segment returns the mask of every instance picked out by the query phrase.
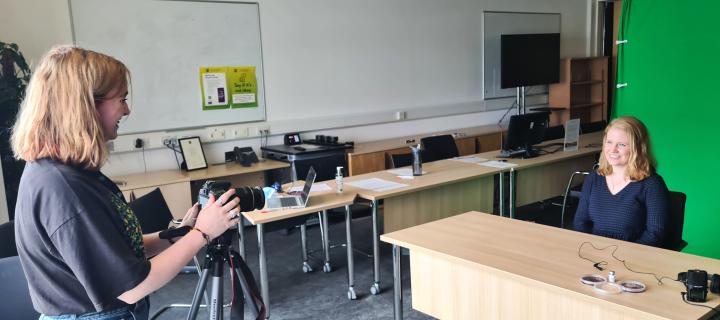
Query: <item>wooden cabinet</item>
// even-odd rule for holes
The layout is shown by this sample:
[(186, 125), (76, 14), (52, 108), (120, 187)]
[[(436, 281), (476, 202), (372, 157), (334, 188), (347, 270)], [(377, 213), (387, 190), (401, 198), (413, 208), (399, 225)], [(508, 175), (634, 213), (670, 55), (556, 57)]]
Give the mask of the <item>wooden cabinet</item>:
[(456, 138), (455, 141), (458, 151), (459, 155), (462, 156), (471, 155), (477, 153), (476, 142), (475, 137), (465, 137), (461, 138)]
[(493, 133), (482, 135), (476, 137), (477, 149), (477, 153), (492, 151), (501, 149), (501, 132), (496, 132), (498, 133)]
[(590, 57), (588, 58), (571, 58), (562, 60), (560, 66), (560, 83), (549, 85), (549, 107), (560, 108), (564, 110), (553, 111), (550, 116), (551, 126), (561, 125), (570, 119), (579, 118), (582, 123), (591, 123), (601, 121), (607, 121), (607, 109), (608, 61), (607, 57)]

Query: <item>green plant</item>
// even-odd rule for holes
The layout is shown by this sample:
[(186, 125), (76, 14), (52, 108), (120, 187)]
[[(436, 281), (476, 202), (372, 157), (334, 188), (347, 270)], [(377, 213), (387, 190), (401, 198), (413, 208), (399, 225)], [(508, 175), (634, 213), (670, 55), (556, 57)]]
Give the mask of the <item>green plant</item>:
[(14, 123), (27, 85), (29, 81), (31, 72), (25, 59), (16, 44), (11, 43), (7, 43), (0, 41), (0, 150), (2, 165), (3, 177), (5, 184), (6, 195), (8, 202), (8, 208), (12, 220), (20, 177), (24, 166), (24, 163), (15, 159), (11, 150), (9, 140), (11, 135), (12, 127)]

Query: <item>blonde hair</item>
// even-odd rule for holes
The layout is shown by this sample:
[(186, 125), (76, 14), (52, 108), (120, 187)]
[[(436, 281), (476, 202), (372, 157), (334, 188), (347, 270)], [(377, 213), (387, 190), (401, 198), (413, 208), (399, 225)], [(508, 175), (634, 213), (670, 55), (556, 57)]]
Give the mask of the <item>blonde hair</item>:
[[(643, 123), (635, 117), (629, 116), (623, 116), (612, 121), (605, 129), (603, 139), (603, 147), (606, 140), (609, 130), (613, 128), (619, 129), (626, 133), (630, 139), (630, 153), (626, 173), (631, 180), (636, 181), (642, 180), (648, 177), (654, 170), (655, 166), (655, 162), (650, 149), (649, 135), (647, 129)], [(612, 173), (613, 167), (606, 161), (604, 147), (600, 156), (598, 172), (601, 176), (606, 176)]]
[(97, 170), (104, 164), (108, 156), (108, 149), (96, 106), (96, 102), (101, 101), (113, 90), (129, 83), (130, 73), (126, 66), (116, 59), (100, 53), (71, 46), (59, 46), (50, 50), (43, 58), (33, 73), (12, 134), (11, 143), (16, 158), (28, 161), (35, 161), (42, 158), (48, 158), (64, 163)]

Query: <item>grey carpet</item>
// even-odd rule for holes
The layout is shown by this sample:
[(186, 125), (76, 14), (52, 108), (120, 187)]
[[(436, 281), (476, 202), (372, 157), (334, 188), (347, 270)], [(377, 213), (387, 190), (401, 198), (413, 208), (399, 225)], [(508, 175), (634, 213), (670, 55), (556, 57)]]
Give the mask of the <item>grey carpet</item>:
[[(309, 250), (317, 250), (309, 261), (315, 271), (305, 274), (301, 270), (300, 233), (298, 228), (288, 234), (282, 231), (268, 233), (265, 238), (269, 279), (270, 307), (270, 319), (393, 319), (392, 263), (390, 246), (381, 244), (381, 294), (371, 295), (369, 289), (373, 279), (373, 260), (360, 253), (355, 253), (355, 288), (358, 298), (352, 301), (347, 298), (347, 268), (346, 251), (344, 247), (339, 246), (331, 250), (331, 258), (332, 272), (326, 274), (322, 270), (321, 238), (318, 226), (308, 227), (308, 242)], [(189, 303), (198, 281), (197, 274), (181, 274), (164, 287), (151, 295), (151, 315), (163, 305), (170, 303)], [(353, 220), (353, 239), (355, 248), (365, 252), (372, 252), (371, 221), (368, 217)], [(431, 319), (433, 318), (411, 309), (409, 260), (407, 256), (403, 256), (403, 285), (404, 319)], [(259, 284), (259, 278), (257, 248), (257, 239), (254, 227), (246, 227), (247, 262)], [(345, 233), (344, 224), (339, 221), (330, 225), (330, 237), (331, 245), (345, 243)], [(157, 319), (184, 319), (189, 309), (175, 308), (165, 312)], [(224, 280), (224, 299), (228, 302), (231, 296), (229, 275)], [(201, 309), (197, 319), (208, 319), (207, 313)], [(253, 319), (246, 307), (244, 319)], [(343, 215), (334, 214), (335, 221)], [(226, 308), (226, 320), (229, 313)]]

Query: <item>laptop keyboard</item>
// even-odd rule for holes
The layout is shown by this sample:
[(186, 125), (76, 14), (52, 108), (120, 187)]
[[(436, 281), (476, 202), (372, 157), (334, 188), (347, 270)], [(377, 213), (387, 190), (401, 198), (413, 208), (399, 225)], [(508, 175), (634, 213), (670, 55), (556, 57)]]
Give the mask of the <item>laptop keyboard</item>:
[(297, 206), (298, 204), (297, 198), (291, 197), (284, 197), (279, 199), (282, 207), (286, 207)]

